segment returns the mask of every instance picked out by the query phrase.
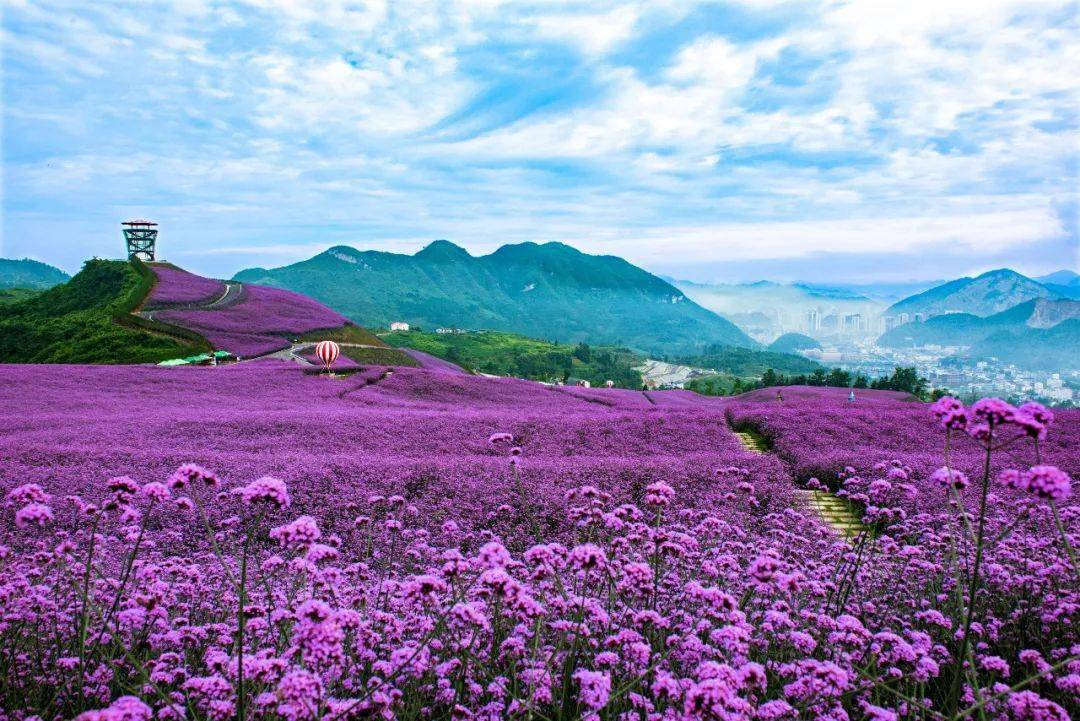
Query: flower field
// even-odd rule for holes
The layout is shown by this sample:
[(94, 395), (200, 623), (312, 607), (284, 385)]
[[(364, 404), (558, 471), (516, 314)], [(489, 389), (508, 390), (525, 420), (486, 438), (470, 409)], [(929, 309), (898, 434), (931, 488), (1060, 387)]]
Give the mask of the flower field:
[[(985, 402), (968, 409), (867, 393), (853, 404), (824, 393), (789, 391), (782, 405), (767, 394), (712, 400), (686, 393), (570, 388), (427, 369), (367, 367), (333, 379), (269, 360), (212, 368), (0, 366), (0, 404), (20, 411), (0, 416), (0, 491), (5, 503), (0, 524), (0, 719), (344, 719), (348, 718), (723, 719), (1067, 719), (1080, 712), (1080, 593), (1075, 556), (1080, 518), (1067, 474), (1076, 475), (1080, 415)], [(847, 543), (799, 502), (796, 487), (812, 471), (864, 509), (868, 531)], [(753, 427), (766, 436), (775, 453), (745, 452), (728, 424)]]
[(176, 267), (164, 264), (154, 264), (151, 268), (158, 279), (145, 302), (143, 308), (149, 310), (187, 304), (195, 304), (209, 302), (221, 297), (225, 290), (225, 284), (218, 280), (202, 277)]
[(147, 301), (147, 308), (166, 307), (154, 314), (156, 319), (195, 331), (211, 342), (215, 348), (223, 349), (241, 357), (255, 357), (289, 347), (289, 338), (312, 331), (339, 328), (348, 323), (346, 318), (304, 295), (273, 287), (243, 284), (237, 299), (212, 307), (174, 307), (186, 305), (194, 306), (220, 296), (224, 284), (169, 266), (155, 264), (152, 268), (158, 279)]

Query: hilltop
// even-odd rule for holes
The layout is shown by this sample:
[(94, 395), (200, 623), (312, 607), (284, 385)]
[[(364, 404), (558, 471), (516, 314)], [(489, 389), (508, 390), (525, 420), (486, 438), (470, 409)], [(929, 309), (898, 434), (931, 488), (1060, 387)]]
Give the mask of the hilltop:
[(887, 308), (884, 315), (919, 314), (930, 316), (963, 313), (984, 317), (999, 313), (1031, 300), (1061, 298), (1061, 294), (1037, 281), (1009, 269), (1000, 269), (986, 272), (974, 278), (968, 277), (953, 280), (902, 300)]
[(809, 336), (800, 333), (790, 332), (780, 336), (768, 346), (768, 350), (780, 353), (793, 353), (798, 351), (816, 349), (822, 349), (821, 343)]
[(404, 353), (386, 347), (378, 338), (309, 298), (284, 290), (204, 278), (168, 264), (93, 259), (72, 279), (38, 294), (0, 306), (0, 362), (29, 363), (149, 363), (189, 356), (212, 350), (224, 350), (239, 357), (256, 357), (281, 351), (285, 358), (305, 362), (304, 352), (317, 340), (333, 339), (343, 343), (342, 354), (357, 362), (365, 362), (370, 355), (387, 364), (417, 365)]
[(370, 327), (384, 327), (397, 320), (430, 330), (439, 327), (498, 330), (567, 343), (586, 342), (599, 345), (617, 345), (648, 352), (690, 352), (711, 343), (755, 348), (756, 343), (730, 322), (698, 305), (671, 284), (617, 257), (588, 255), (561, 243), (505, 245), (489, 255), (475, 257), (449, 241), (439, 239), (412, 256), (336, 246), (308, 260), (276, 269), (253, 268), (236, 273), (234, 280), (272, 285), (304, 293), (340, 311), (354, 322)]
[(44, 290), (69, 280), (70, 276), (61, 270), (45, 263), (30, 259), (14, 259), (0, 258), (0, 289), (18, 288)]
[(199, 336), (161, 325), (135, 326), (139, 321), (128, 314), (146, 297), (152, 281), (127, 262), (95, 259), (86, 262), (81, 271), (68, 281), (27, 299), (0, 307), (0, 363), (133, 363), (154, 362), (207, 350), (210, 346)]

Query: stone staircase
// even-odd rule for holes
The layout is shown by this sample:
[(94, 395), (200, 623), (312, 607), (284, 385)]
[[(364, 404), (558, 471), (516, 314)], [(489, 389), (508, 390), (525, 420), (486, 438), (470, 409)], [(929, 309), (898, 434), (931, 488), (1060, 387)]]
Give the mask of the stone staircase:
[(849, 501), (839, 497), (827, 491), (799, 488), (794, 491), (800, 503), (816, 512), (828, 525), (840, 535), (849, 538), (854, 537), (867, 528), (862, 524), (859, 510)]
[[(839, 535), (848, 538), (854, 537), (867, 528), (862, 524), (860, 511), (850, 502), (827, 491), (799, 488), (795, 490), (797, 501), (803, 506), (812, 510)], [(766, 442), (762, 435), (746, 430), (732, 430), (745, 449), (753, 453), (763, 454), (769, 451)]]

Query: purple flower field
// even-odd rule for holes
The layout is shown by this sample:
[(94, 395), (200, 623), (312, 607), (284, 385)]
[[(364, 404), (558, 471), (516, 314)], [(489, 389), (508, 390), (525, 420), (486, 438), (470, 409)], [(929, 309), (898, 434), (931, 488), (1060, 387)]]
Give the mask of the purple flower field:
[(202, 277), (176, 267), (162, 264), (155, 264), (150, 267), (158, 279), (151, 291), (143, 307), (147, 310), (185, 304), (193, 304), (209, 302), (221, 297), (225, 290), (225, 284), (218, 280)]
[[(244, 283), (239, 300), (208, 309), (169, 309), (154, 313), (157, 319), (192, 330), (204, 336), (217, 348), (226, 350), (240, 357), (253, 357), (277, 351), (290, 346), (288, 338), (312, 331), (339, 328), (348, 322), (346, 318), (305, 296), (287, 290)], [(151, 302), (162, 303), (169, 297), (175, 302), (188, 302), (199, 297), (205, 299), (209, 283), (220, 283), (196, 275), (162, 266), (153, 266), (159, 279), (150, 296)]]
[[(527, 718), (544, 719), (1067, 719), (1080, 712), (1080, 586), (1075, 557), (1080, 516), (1072, 489), (1080, 415), (985, 402), (966, 409), (867, 393), (853, 405), (824, 393), (789, 390), (782, 406), (767, 393), (713, 400), (686, 393), (571, 388), (421, 369), (368, 367), (346, 376), (325, 377), (270, 360), (213, 368), (0, 366), (0, 404), (20, 411), (0, 417), (2, 517), (0, 521), (0, 718), (163, 719)], [(847, 542), (800, 502), (798, 483), (819, 462), (864, 513), (868, 531)], [(776, 453), (755, 455), (743, 449), (728, 422), (763, 432)]]

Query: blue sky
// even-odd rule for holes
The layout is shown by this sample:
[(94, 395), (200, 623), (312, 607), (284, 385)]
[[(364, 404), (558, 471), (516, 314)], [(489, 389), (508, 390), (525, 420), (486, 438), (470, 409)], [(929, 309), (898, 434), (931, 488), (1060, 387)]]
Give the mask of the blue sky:
[(243, 267), (286, 265), (335, 244), (408, 252), (443, 237), (481, 254), (508, 242), (561, 240), (588, 252), (618, 254), (655, 272), (697, 280), (911, 280), (950, 277), (1007, 265), (1032, 274), (1078, 265), (1078, 20), (1075, 2), (1057, 0), (744, 2), (662, 0), (569, 2), (361, 0), (149, 0), (137, 3), (5, 0), (2, 27), (3, 212), (0, 256), (39, 258), (73, 272), (87, 256), (122, 256), (119, 221), (144, 216), (160, 222), (162, 255), (192, 270), (226, 276)]

